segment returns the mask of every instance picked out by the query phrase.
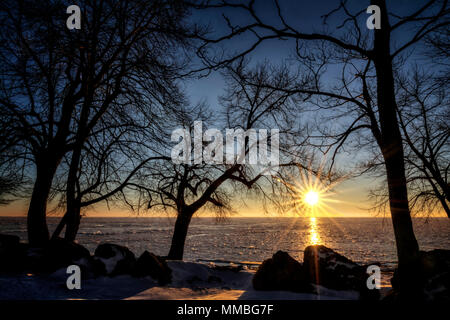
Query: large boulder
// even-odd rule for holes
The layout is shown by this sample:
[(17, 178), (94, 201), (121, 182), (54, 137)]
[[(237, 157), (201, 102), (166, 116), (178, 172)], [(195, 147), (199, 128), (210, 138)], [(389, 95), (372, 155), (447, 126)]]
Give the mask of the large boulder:
[(369, 290), (367, 287), (367, 280), (369, 276), (367, 273), (367, 268), (356, 263), (341, 255), (333, 250), (322, 245), (314, 245), (305, 248), (303, 266), (308, 278), (311, 283), (323, 286), (330, 289), (339, 290), (354, 290), (359, 292), (362, 299), (370, 298), (371, 299), (379, 299), (379, 290)]
[(90, 257), (90, 253), (88, 249), (81, 245), (77, 243), (60, 238), (56, 238), (49, 241), (45, 249), (45, 253), (50, 257), (55, 258), (56, 262), (65, 265), (76, 262), (81, 259)]
[(101, 262), (104, 266), (107, 275), (112, 276), (120, 275), (125, 274), (132, 274), (134, 271), (136, 260), (134, 253), (127, 248), (123, 246), (118, 245), (109, 243), (103, 243), (98, 246), (95, 251), (94, 256), (94, 260)]
[(18, 236), (10, 235), (0, 234), (0, 272), (20, 272), (24, 270), (25, 266), (27, 246), (26, 244), (20, 242), (20, 238)]
[(27, 269), (34, 272), (45, 272), (43, 273), (53, 272), (59, 269), (64, 268), (70, 265), (78, 265), (90, 259), (90, 253), (88, 249), (77, 243), (60, 238), (56, 238), (49, 241), (44, 247), (36, 248), (29, 248), (27, 252)]
[(315, 284), (322, 285), (328, 288), (340, 290), (344, 290), (353, 289), (354, 279), (355, 273), (359, 273), (361, 271), (361, 267), (357, 264), (333, 250), (322, 245), (313, 245), (305, 248), (304, 253), (304, 267), (311, 282)]
[(308, 279), (305, 278), (305, 273), (301, 263), (292, 258), (287, 252), (279, 251), (274, 254), (272, 258), (266, 260), (261, 264), (252, 280), (254, 289), (257, 290), (285, 290), (297, 292), (310, 292), (312, 288), (309, 283)]
[(133, 275), (137, 277), (142, 277), (149, 276), (157, 280), (158, 280), (159, 285), (164, 285), (171, 282), (171, 278), (172, 270), (168, 266), (165, 260), (160, 258), (153, 254), (147, 251), (146, 251), (137, 259), (134, 270)]

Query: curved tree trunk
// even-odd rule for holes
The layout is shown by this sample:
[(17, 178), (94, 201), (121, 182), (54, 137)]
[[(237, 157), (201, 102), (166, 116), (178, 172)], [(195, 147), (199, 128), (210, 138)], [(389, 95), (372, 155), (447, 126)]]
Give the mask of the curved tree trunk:
[(65, 239), (69, 241), (75, 241), (77, 233), (78, 233), (79, 227), (81, 220), (81, 207), (78, 201), (76, 205), (67, 208), (67, 210), (54, 231), (51, 238), (54, 239), (59, 238), (65, 226), (66, 228)]
[[(83, 138), (84, 125), (80, 125), (76, 146), (73, 150), (68, 175), (66, 189), (66, 206), (67, 208), (65, 216), (66, 220), (66, 227), (65, 240), (74, 241), (78, 231), (81, 218), (80, 213), (80, 204), (81, 200), (77, 194), (77, 187), (79, 166), (80, 162), (83, 143), (84, 139)], [(82, 120), (79, 122), (85, 123), (85, 119), (87, 116), (87, 112), (88, 108), (84, 108), (81, 116)]]
[(27, 222), (28, 240), (31, 246), (39, 247), (45, 244), (49, 239), (49, 232), (46, 220), (46, 213), (47, 203), (52, 183), (56, 170), (58, 162), (56, 159), (52, 159), (48, 157), (42, 157), (37, 163), (36, 177), (30, 202), (27, 217)]
[(59, 238), (62, 231), (66, 225), (67, 217), (67, 212), (66, 212), (60, 221), (53, 233), (51, 239), (54, 239)]
[(168, 259), (173, 260), (183, 260), (184, 248), (185, 242), (189, 226), (192, 216), (192, 214), (183, 210), (178, 214), (176, 221), (173, 234), (172, 241), (168, 256)]

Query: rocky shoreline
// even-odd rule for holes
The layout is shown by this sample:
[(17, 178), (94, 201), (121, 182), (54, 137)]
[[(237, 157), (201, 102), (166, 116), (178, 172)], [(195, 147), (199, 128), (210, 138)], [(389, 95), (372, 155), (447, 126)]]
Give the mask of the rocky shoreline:
[[(83, 246), (60, 238), (49, 241), (45, 247), (33, 248), (22, 242), (17, 236), (7, 235), (0, 235), (0, 275), (18, 275), (23, 274), (50, 275), (70, 265), (79, 265), (83, 279), (94, 279), (104, 277), (113, 278), (124, 275), (138, 279), (143, 278), (151, 278), (161, 287), (172, 286), (172, 271), (165, 257), (158, 256), (146, 251), (137, 257), (126, 247), (111, 243), (102, 243), (95, 250), (93, 255)], [(367, 271), (368, 266), (358, 264), (343, 256), (331, 249), (321, 245), (305, 247), (303, 262), (299, 262), (283, 251), (276, 252), (271, 259), (264, 260), (252, 277), (251, 284), (255, 291), (284, 291), (297, 293), (320, 294), (321, 288), (339, 291), (347, 291), (358, 292), (360, 300), (378, 300), (382, 298), (379, 290), (368, 288), (367, 282), (370, 275)], [(436, 250), (421, 253), (423, 271), (426, 281), (424, 293), (424, 300), (450, 301), (450, 250)], [(226, 266), (208, 265), (215, 270), (237, 274), (242, 271), (242, 266)], [(394, 274), (391, 293), (383, 299), (396, 301), (396, 275)], [(219, 276), (208, 276), (207, 283), (220, 284), (221, 280)], [(195, 288), (196, 276), (192, 276), (185, 280)]]

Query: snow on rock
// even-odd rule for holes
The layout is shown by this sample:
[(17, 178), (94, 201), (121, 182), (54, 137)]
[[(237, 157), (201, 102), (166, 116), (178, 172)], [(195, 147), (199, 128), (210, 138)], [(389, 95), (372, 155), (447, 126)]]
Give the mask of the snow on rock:
[(380, 297), (378, 290), (368, 290), (366, 282), (369, 275), (366, 272), (366, 267), (358, 264), (343, 256), (333, 250), (322, 245), (313, 245), (305, 248), (304, 255), (303, 269), (309, 279), (310, 283), (322, 286), (330, 289), (339, 290), (349, 290), (358, 291), (363, 299), (371, 299), (378, 300)]
[(108, 243), (103, 243), (98, 246), (95, 251), (94, 258), (95, 259), (102, 262), (104, 264), (106, 271), (107, 275), (112, 275), (129, 274), (133, 271), (136, 260), (134, 253), (129, 250), (128, 248), (114, 244)]
[(216, 287), (227, 289), (246, 289), (251, 283), (251, 279), (254, 273), (249, 271), (243, 271), (237, 272), (230, 270), (225, 270), (215, 269), (213, 264), (207, 265), (199, 263), (176, 261), (168, 261), (168, 265), (172, 271), (172, 286), (177, 287), (203, 287), (207, 288)]

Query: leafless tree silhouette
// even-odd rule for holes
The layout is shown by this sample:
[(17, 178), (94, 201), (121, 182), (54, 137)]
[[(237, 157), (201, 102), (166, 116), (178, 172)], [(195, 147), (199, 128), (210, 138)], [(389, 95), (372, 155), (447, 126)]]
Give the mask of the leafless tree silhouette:
[[(197, 8), (208, 10), (213, 9), (220, 10), (224, 8), (235, 10), (248, 17), (245, 23), (233, 24), (233, 19), (225, 15), (225, 20), (230, 32), (216, 37), (205, 37), (203, 46), (199, 49), (198, 54), (205, 62), (208, 68), (218, 68), (250, 54), (264, 42), (275, 39), (291, 40), (296, 43), (297, 58), (305, 73), (311, 74), (311, 82), (309, 86), (292, 86), (291, 92), (295, 91), (307, 98), (315, 99), (318, 106), (347, 115), (350, 125), (338, 135), (337, 146), (341, 146), (350, 134), (364, 128), (369, 129), (373, 140), (378, 146), (383, 158), (388, 185), (390, 210), (396, 239), (399, 268), (399, 286), (405, 295), (420, 294), (421, 280), (409, 281), (416, 277), (419, 267), (419, 248), (413, 230), (409, 206), (401, 125), (398, 116), (398, 109), (394, 76), (394, 66), (399, 60), (406, 59), (410, 50), (424, 42), (425, 38), (439, 30), (445, 30), (450, 23), (448, 1), (430, 0), (421, 5), (415, 12), (404, 16), (388, 12), (385, 0), (372, 0), (370, 4), (379, 6), (381, 13), (381, 29), (365, 30), (365, 8), (351, 10), (346, 1), (342, 1), (337, 8), (324, 16), (324, 26), (335, 15), (339, 13), (344, 17), (341, 24), (333, 31), (307, 33), (291, 25), (283, 15), (283, 9), (278, 1), (274, 0), (274, 9), (278, 21), (269, 23), (258, 11), (256, 2), (252, 0), (243, 2), (221, 1), (202, 1)], [(210, 48), (218, 46), (243, 35), (251, 37), (255, 40), (243, 49), (230, 55), (212, 55)], [(323, 80), (326, 66), (338, 65), (344, 81), (335, 85)], [(398, 31), (409, 27), (414, 28), (414, 32), (404, 35), (399, 43), (394, 44), (395, 35)]]
[[(82, 30), (67, 30), (66, 25), (66, 7), (63, 1), (25, 1), (4, 1), (1, 5), (1, 42), (0, 56), (1, 62), (0, 103), (2, 110), (2, 121), (7, 124), (10, 135), (4, 155), (11, 161), (25, 166), (31, 163), (35, 165), (34, 186), (28, 212), (28, 237), (31, 245), (43, 245), (49, 237), (46, 221), (47, 202), (54, 176), (64, 156), (70, 153), (71, 160), (67, 175), (67, 199), (68, 209), (73, 207), (77, 173), (83, 148), (86, 141), (104, 115), (110, 111), (112, 115), (117, 105), (144, 104), (147, 99), (156, 100), (162, 96), (166, 99), (176, 96), (176, 83), (181, 70), (185, 67), (190, 38), (198, 29), (185, 21), (189, 13), (182, 1), (137, 1), (88, 0), (78, 3), (82, 10)], [(69, 225), (76, 225), (78, 217), (76, 213), (67, 212)]]
[[(449, 178), (450, 158), (449, 141), (450, 133), (449, 124), (450, 105), (445, 93), (447, 88), (442, 81), (442, 76), (435, 77), (435, 73), (420, 71), (417, 66), (406, 76), (397, 76), (396, 80), (398, 91), (398, 115), (405, 144), (405, 155), (406, 171), (411, 209), (418, 214), (428, 216), (442, 208), (450, 218), (449, 200), (450, 190)], [(376, 200), (378, 209), (384, 210), (387, 193), (384, 186), (372, 191)], [(380, 163), (375, 167), (380, 168)]]
[[(77, 220), (66, 228), (65, 238), (70, 241), (74, 240), (77, 233), (81, 217), (80, 211), (103, 201), (109, 205), (120, 201), (128, 203), (127, 190), (135, 187), (134, 176), (149, 162), (156, 160), (170, 160), (170, 158), (158, 155), (153, 146), (158, 136), (154, 132), (159, 130), (158, 122), (162, 120), (157, 114), (145, 115), (138, 112), (131, 105), (122, 113), (119, 120), (106, 115), (101, 121), (102, 129), (97, 131), (88, 138), (82, 152), (75, 182), (76, 188), (74, 196), (67, 194), (66, 179), (67, 168), (71, 166), (70, 159), (64, 159), (59, 170), (61, 174), (61, 183), (54, 183), (52, 197), (59, 197), (58, 206), (65, 211), (65, 215), (51, 237), (58, 237), (68, 222), (68, 212), (72, 211), (76, 212)], [(152, 110), (160, 109), (160, 115), (171, 111), (169, 103)], [(72, 208), (68, 208), (67, 198), (73, 197)], [(130, 117), (125, 120), (127, 113)]]
[[(236, 158), (233, 163), (226, 164), (227, 151), (228, 145), (224, 150), (222, 161), (217, 163), (191, 163), (175, 164), (171, 161), (157, 161), (140, 174), (141, 188), (148, 200), (148, 207), (154, 209), (159, 207), (176, 213), (176, 219), (172, 241), (168, 257), (172, 259), (182, 259), (189, 225), (193, 216), (203, 210), (215, 212), (220, 218), (234, 211), (234, 207), (232, 203), (238, 194), (248, 190), (256, 193), (261, 201), (270, 201), (277, 198), (271, 196), (273, 177), (265, 174), (264, 170), (242, 163)], [(254, 82), (264, 84), (270, 79), (281, 87), (287, 85), (289, 79), (284, 77), (285, 73), (270, 70), (268, 66), (261, 65), (252, 70), (246, 62), (242, 60), (224, 71), (227, 82), (226, 92), (219, 100), (224, 111), (214, 117), (204, 104), (186, 110), (184, 115), (180, 115), (179, 124), (191, 132), (190, 139), (194, 139), (193, 131), (194, 121), (202, 119), (205, 131), (213, 124), (230, 129), (268, 129), (269, 149), (271, 144), (270, 128), (279, 128), (281, 137), (287, 137), (295, 134), (300, 135), (299, 130), (292, 125), (293, 102), (289, 94), (260, 86), (254, 86)], [(301, 156), (295, 158), (286, 153), (282, 158), (280, 166), (294, 165), (296, 161), (302, 161)], [(246, 136), (243, 154), (247, 157), (249, 150), (249, 140)], [(289, 151), (294, 154), (295, 145), (290, 144)], [(283, 152), (283, 141), (280, 137), (280, 151)], [(200, 141), (203, 146), (207, 147), (208, 143)], [(222, 144), (226, 145), (225, 136)]]

